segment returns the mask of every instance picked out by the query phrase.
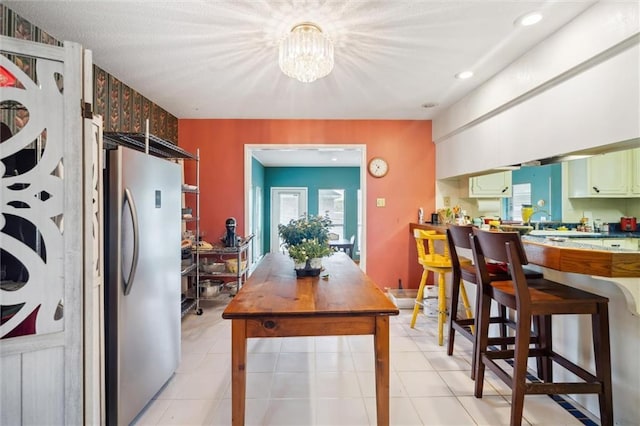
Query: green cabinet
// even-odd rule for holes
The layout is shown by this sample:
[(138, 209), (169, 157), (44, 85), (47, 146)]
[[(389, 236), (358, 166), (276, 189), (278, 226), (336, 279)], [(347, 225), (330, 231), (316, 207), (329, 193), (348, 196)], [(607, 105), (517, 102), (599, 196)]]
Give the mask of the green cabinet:
[(631, 150), (631, 192), (633, 196), (640, 196), (640, 147), (635, 149)]
[(624, 198), (632, 196), (631, 174), (631, 166), (632, 158), (631, 151), (620, 151), (594, 156), (583, 159), (568, 161), (568, 180), (569, 197), (578, 198)]
[(465, 194), (470, 198), (497, 198), (510, 197), (512, 194), (511, 171), (504, 171), (480, 176), (472, 177), (468, 179), (468, 192)]

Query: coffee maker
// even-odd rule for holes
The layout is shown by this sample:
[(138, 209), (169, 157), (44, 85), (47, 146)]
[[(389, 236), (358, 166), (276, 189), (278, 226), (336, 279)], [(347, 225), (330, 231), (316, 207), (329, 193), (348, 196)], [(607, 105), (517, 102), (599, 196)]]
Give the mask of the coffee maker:
[(226, 225), (226, 233), (223, 238), (223, 240), (225, 247), (234, 247), (237, 245), (236, 224), (236, 220), (234, 217), (226, 218), (225, 227)]

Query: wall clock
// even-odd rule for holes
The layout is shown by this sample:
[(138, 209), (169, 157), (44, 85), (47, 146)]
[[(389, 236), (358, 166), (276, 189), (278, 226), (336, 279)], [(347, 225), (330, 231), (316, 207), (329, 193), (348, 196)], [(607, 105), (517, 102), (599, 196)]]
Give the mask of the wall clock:
[(374, 157), (369, 161), (368, 166), (369, 173), (374, 177), (378, 177), (378, 178), (382, 177), (386, 175), (389, 169), (388, 164), (383, 158), (379, 157)]

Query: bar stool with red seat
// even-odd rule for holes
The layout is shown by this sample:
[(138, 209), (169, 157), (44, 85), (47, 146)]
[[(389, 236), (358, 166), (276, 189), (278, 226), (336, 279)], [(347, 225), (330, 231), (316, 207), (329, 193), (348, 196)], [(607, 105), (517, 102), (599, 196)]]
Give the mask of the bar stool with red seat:
[[(452, 290), (451, 301), (452, 311), (450, 316), (448, 332), (449, 337), (447, 353), (450, 357), (453, 353), (456, 332), (472, 342), (475, 352), (475, 340), (474, 327), (476, 319), (477, 305), (473, 311), (466, 309), (466, 318), (458, 318), (457, 308), (459, 299), (462, 295), (464, 306), (469, 305), (462, 280), (473, 284), (477, 284), (476, 270), (470, 259), (458, 255), (458, 249), (466, 249), (471, 257), (471, 246), (469, 237), (475, 228), (471, 225), (451, 225), (447, 228), (447, 238), (452, 264)], [(507, 336), (506, 329), (508, 325), (513, 325), (513, 321), (508, 318), (506, 308), (502, 305), (498, 305), (499, 312), (497, 316), (491, 317), (490, 322), (499, 324), (501, 339)], [(498, 281), (511, 279), (505, 264), (493, 264), (489, 272), (491, 280)], [(543, 278), (543, 273), (525, 268), (524, 272), (527, 279), (534, 279)], [(475, 378), (475, 360), (472, 359), (471, 377)], [(500, 343), (499, 339), (491, 340), (491, 344)], [(480, 299), (476, 297), (476, 303)]]
[[(475, 397), (482, 397), (485, 367), (488, 367), (512, 389), (510, 425), (521, 425), (525, 394), (598, 394), (600, 409), (600, 420), (602, 425), (613, 425), (613, 413), (608, 309), (608, 298), (545, 279), (535, 280), (536, 286), (529, 286), (522, 267), (525, 252), (518, 233), (477, 231), (470, 238), (481, 298), (476, 322), (477, 330)], [(595, 367), (595, 375), (561, 355), (552, 350), (552, 315), (570, 315), (583, 314), (591, 316)], [(503, 350), (493, 349), (488, 345), (489, 312), (492, 299), (515, 311), (516, 332), (514, 349)], [(507, 263), (513, 280), (492, 282), (486, 267), (486, 259)], [(527, 381), (527, 357), (541, 358), (544, 367), (540, 378), (543, 382)], [(584, 382), (553, 382), (552, 362), (555, 362), (580, 378)], [(538, 315), (542, 320), (538, 348), (530, 348), (532, 317)], [(511, 375), (495, 361), (513, 358), (513, 371)]]

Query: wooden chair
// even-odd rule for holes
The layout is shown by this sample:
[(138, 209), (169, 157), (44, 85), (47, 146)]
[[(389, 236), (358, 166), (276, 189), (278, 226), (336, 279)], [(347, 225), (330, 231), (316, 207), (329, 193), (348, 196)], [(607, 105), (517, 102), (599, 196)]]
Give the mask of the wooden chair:
[[(331, 241), (336, 241), (340, 239), (340, 238), (339, 234), (333, 232), (329, 232), (328, 235), (328, 240)], [(335, 252), (341, 251), (337, 248), (337, 247), (333, 246), (335, 247), (329, 247)]]
[(350, 244), (348, 249), (348, 253), (351, 258), (353, 258), (354, 254), (355, 242), (355, 235), (352, 235), (350, 238)]
[[(490, 368), (512, 389), (511, 406), (511, 425), (521, 425), (525, 394), (578, 394), (593, 393), (598, 394), (600, 407), (600, 420), (602, 425), (613, 425), (613, 415), (608, 307), (608, 299), (597, 295), (545, 279), (536, 280), (536, 286), (529, 286), (523, 271), (524, 250), (518, 233), (477, 231), (471, 238), (472, 251), (482, 297), (479, 306), (477, 330), (475, 397), (482, 398), (485, 366)], [(595, 365), (595, 375), (552, 350), (552, 315), (585, 314), (591, 316)], [(488, 344), (489, 311), (492, 299), (515, 311), (516, 332), (514, 348), (507, 350), (491, 349)], [(508, 263), (510, 273), (513, 279), (509, 281), (492, 281), (486, 267), (486, 258)], [(526, 382), (527, 362), (529, 356), (540, 358), (544, 367), (540, 378), (543, 382)], [(584, 381), (580, 382), (561, 383), (553, 382), (552, 361), (557, 363)], [(539, 339), (541, 345), (537, 348), (530, 348), (532, 317), (537, 315), (542, 319)], [(513, 371), (511, 375), (495, 361), (513, 358)]]
[(344, 251), (349, 257), (353, 259), (354, 252), (355, 236), (356, 235), (352, 235), (349, 241), (340, 239), (338, 234), (333, 233), (329, 233), (329, 244), (333, 251)]
[[(414, 236), (416, 243), (418, 257), (418, 261), (423, 267), (423, 271), (414, 306), (412, 318), (410, 326), (414, 328), (420, 306), (424, 306), (424, 290), (429, 272), (433, 272), (438, 284), (438, 344), (442, 346), (444, 338), (444, 325), (447, 313), (445, 274), (452, 271), (452, 267), (451, 258), (449, 252), (449, 248), (446, 242), (446, 235), (442, 234), (438, 234), (434, 231), (428, 230), (414, 229)], [(436, 253), (435, 241), (445, 241), (443, 253)], [(469, 309), (468, 301), (466, 301), (465, 308)], [(428, 251), (424, 249), (426, 240)], [(463, 301), (466, 300), (466, 295)]]
[[(462, 280), (472, 284), (477, 284), (476, 270), (470, 259), (458, 255), (458, 249), (468, 249), (471, 256), (471, 245), (469, 237), (476, 228), (471, 225), (452, 225), (448, 227), (446, 234), (452, 263), (452, 279), (451, 312), (448, 328), (449, 336), (447, 353), (450, 357), (453, 353), (456, 332), (473, 343), (475, 353), (475, 325), (478, 302), (480, 298), (476, 296), (476, 305), (475, 309), (466, 308), (466, 318), (459, 318), (457, 308), (461, 296), (464, 307), (470, 306)], [(500, 339), (490, 340), (490, 344), (500, 344), (506, 349), (507, 326), (513, 326), (513, 322), (508, 318), (505, 305), (498, 305), (499, 315), (490, 318), (490, 323), (500, 325)], [(511, 279), (508, 271), (502, 270), (497, 265), (490, 273), (491, 281), (498, 281)], [(535, 279), (544, 278), (542, 273), (529, 269), (525, 269), (525, 276), (529, 279)], [(472, 360), (471, 378), (475, 378), (475, 356)]]

